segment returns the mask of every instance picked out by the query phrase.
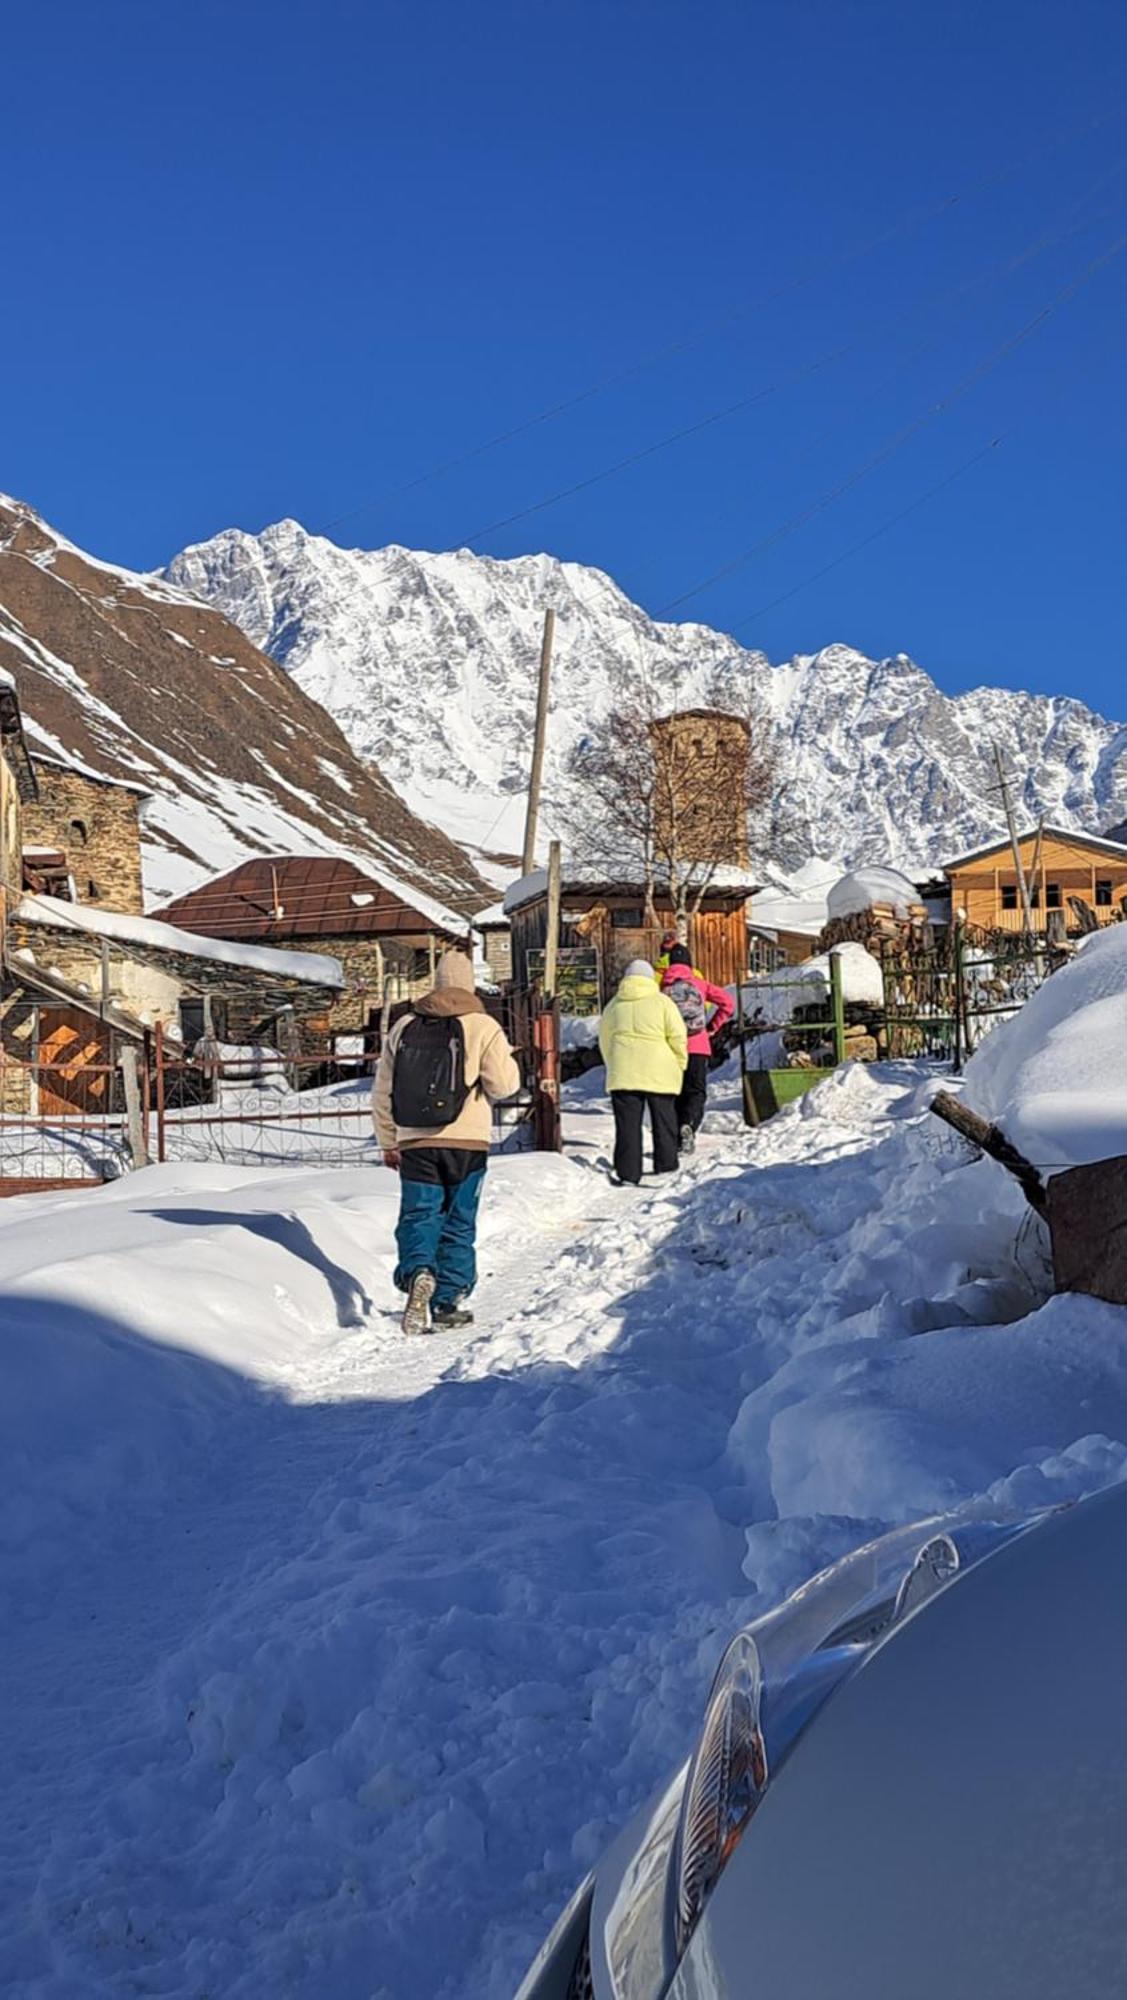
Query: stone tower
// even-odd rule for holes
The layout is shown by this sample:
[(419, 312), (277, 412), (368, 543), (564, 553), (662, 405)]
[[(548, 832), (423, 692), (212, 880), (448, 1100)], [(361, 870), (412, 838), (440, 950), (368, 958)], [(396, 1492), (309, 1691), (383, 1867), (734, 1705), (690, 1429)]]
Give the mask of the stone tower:
[(727, 866), (746, 871), (749, 864), (746, 785), (751, 733), (744, 719), (718, 710), (681, 710), (653, 723), (652, 730), (658, 778), (656, 812), (659, 850), (668, 848), (676, 820), (676, 847), (683, 860), (714, 866)]

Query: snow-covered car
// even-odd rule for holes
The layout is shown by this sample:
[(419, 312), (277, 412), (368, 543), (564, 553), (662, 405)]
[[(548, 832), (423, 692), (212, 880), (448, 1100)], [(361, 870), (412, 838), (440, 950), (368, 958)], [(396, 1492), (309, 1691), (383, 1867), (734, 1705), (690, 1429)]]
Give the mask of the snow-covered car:
[(693, 1758), (624, 1831), (558, 1921), (521, 1988), (517, 2000), (897, 2000), (1091, 2000), (1127, 1990), (1127, 1739), (1122, 1688), (1127, 1646), (1127, 1485), (1021, 1522), (931, 1521), (886, 1535), (831, 1567), (733, 1640), (717, 1672)]

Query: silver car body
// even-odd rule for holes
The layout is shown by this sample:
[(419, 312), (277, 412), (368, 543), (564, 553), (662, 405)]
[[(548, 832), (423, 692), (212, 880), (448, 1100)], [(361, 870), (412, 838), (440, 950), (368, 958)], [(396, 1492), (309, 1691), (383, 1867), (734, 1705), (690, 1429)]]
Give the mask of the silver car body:
[(1127, 1700), (1127, 1486), (1027, 1523), (929, 1522), (882, 1539), (825, 1573), (751, 1629), (764, 1659), (763, 1724), (770, 1776), (686, 1936), (677, 1919), (678, 1830), (689, 1766), (627, 1827), (572, 1902), (523, 1985), (517, 2000), (722, 2000), (905, 2000), (1101, 2000), (1127, 1990)]

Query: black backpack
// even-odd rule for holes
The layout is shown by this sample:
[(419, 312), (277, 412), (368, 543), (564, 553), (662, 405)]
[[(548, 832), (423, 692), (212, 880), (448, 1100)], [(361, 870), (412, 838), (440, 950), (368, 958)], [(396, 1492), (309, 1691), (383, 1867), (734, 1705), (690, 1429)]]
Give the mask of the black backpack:
[(426, 1017), (415, 1015), (408, 1020), (396, 1046), (392, 1083), (392, 1112), (398, 1128), (436, 1130), (455, 1122), (471, 1093), (465, 1077), (465, 1035), (459, 1017)]

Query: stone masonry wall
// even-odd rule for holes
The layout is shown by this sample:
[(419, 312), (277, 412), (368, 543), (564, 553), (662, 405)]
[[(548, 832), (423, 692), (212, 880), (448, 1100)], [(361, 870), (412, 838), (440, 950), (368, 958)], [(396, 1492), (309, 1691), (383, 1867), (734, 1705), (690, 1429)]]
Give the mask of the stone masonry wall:
[(23, 807), (23, 838), (26, 845), (65, 850), (74, 880), (78, 902), (98, 905), (132, 915), (143, 911), (139, 794), (74, 771), (36, 762), (39, 800)]
[[(248, 1042), (262, 1023), (284, 1007), (292, 1007), (302, 1045), (320, 1054), (321, 1038), (328, 1031), (337, 993), (332, 987), (145, 945), (108, 940), (109, 998), (138, 1018), (178, 1025), (179, 1000), (211, 994), (226, 1000), (228, 1039)], [(94, 935), (15, 920), (10, 925), (10, 946), (13, 951), (30, 950), (41, 969), (56, 971), (74, 985), (85, 986), (95, 1001), (102, 991), (102, 941)]]

